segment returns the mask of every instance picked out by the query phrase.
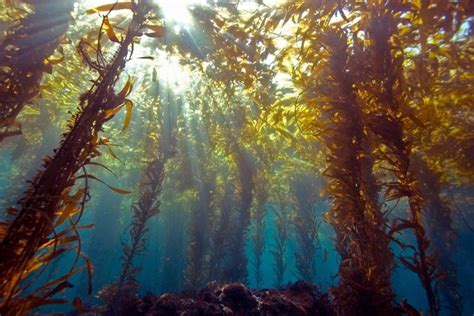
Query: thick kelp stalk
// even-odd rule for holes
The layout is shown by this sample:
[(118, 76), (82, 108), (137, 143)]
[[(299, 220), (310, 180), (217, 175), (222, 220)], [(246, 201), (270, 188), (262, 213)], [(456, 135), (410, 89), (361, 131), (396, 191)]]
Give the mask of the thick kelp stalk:
[(370, 45), (366, 59), (369, 63), (368, 69), (367, 98), (368, 111), (367, 116), (368, 126), (379, 144), (376, 154), (379, 159), (386, 162), (390, 167), (396, 180), (385, 184), (387, 188), (386, 195), (388, 199), (408, 198), (409, 207), (408, 212), (410, 217), (407, 223), (403, 223), (402, 226), (392, 228), (392, 232), (396, 232), (403, 228), (411, 227), (416, 239), (416, 251), (412, 258), (399, 257), (403, 264), (418, 275), (426, 294), (431, 314), (436, 316), (439, 312), (439, 308), (433, 282), (437, 276), (435, 258), (430, 254), (429, 247), (430, 243), (425, 233), (422, 217), (423, 217), (424, 198), (414, 175), (410, 170), (410, 158), (411, 148), (404, 136), (404, 124), (401, 118), (401, 104), (406, 101), (406, 93), (403, 89), (404, 85), (402, 66), (403, 59), (402, 50), (393, 46), (391, 40), (397, 30), (397, 20), (394, 16), (398, 11), (393, 12), (380, 8), (373, 15), (367, 28), (367, 33), (370, 40)]
[(247, 266), (248, 261), (245, 252), (245, 248), (250, 222), (250, 210), (254, 195), (255, 183), (254, 179), (255, 171), (252, 163), (248, 154), (245, 150), (238, 145), (234, 153), (238, 177), (237, 198), (237, 215), (233, 224), (232, 235), (232, 242), (230, 250), (230, 260), (225, 270), (225, 275), (224, 279), (229, 282), (247, 282), (248, 275)]
[(255, 203), (253, 211), (253, 221), (255, 226), (251, 238), (253, 245), (254, 262), (252, 262), (255, 276), (256, 288), (260, 288), (263, 279), (262, 272), (262, 259), (265, 248), (265, 230), (266, 226), (265, 222), (266, 214), (266, 204), (268, 197), (268, 180), (262, 169), (256, 177), (255, 192), (255, 197), (254, 199)]
[[(100, 76), (94, 83), (90, 90), (82, 95), (78, 113), (70, 120), (69, 131), (65, 133), (60, 147), (55, 151), (53, 156), (46, 158), (43, 168), (33, 180), (29, 189), (19, 203), (18, 215), (9, 226), (7, 234), (0, 244), (0, 289), (2, 297), (1, 306), (3, 312), (12, 310), (10, 305), (14, 303), (13, 296), (17, 294), (18, 286), (28, 268), (34, 263), (32, 259), (40, 248), (56, 243), (54, 235), (51, 240), (47, 237), (53, 232), (55, 219), (61, 214), (71, 210), (71, 198), (69, 194), (77, 179), (76, 173), (80, 170), (85, 171), (85, 167), (92, 159), (98, 155), (98, 146), (107, 142), (99, 134), (104, 124), (114, 116), (120, 106), (126, 102), (125, 98), (130, 89), (129, 83), (119, 95), (115, 93), (114, 88), (125, 66), (135, 39), (140, 34), (140, 30), (145, 22), (147, 14), (151, 8), (147, 1), (132, 3), (133, 17), (125, 37), (120, 42), (120, 47), (111, 62), (103, 65), (95, 64)], [(81, 192), (80, 196), (86, 196), (87, 192)], [(88, 177), (86, 173), (83, 177), (87, 182)]]
[(436, 255), (436, 261), (438, 268), (443, 274), (438, 283), (439, 288), (451, 315), (462, 315), (463, 307), (463, 299), (459, 287), (456, 264), (453, 261), (452, 257), (456, 249), (455, 245), (457, 237), (453, 224), (453, 215), (454, 211), (447, 199), (442, 197), (443, 184), (440, 174), (431, 169), (423, 158), (418, 155), (412, 155), (412, 169), (419, 182), (421, 190), (426, 200), (424, 214), (424, 220), (433, 251)]
[(389, 249), (389, 239), (384, 231), (385, 223), (377, 201), (377, 186), (372, 173), (372, 161), (367, 145), (367, 137), (365, 133), (361, 110), (353, 90), (353, 85), (356, 78), (351, 68), (354, 65), (349, 57), (348, 38), (342, 29), (328, 29), (321, 37), (323, 47), (321, 61), (325, 67), (323, 75), (319, 72), (318, 91), (321, 95), (323, 104), (322, 109), (326, 118), (324, 137), (327, 151), (327, 161), (328, 167), (325, 173), (329, 178), (327, 190), (332, 200), (332, 206), (327, 218), (336, 230), (337, 240), (336, 248), (342, 258), (339, 270), (340, 284), (333, 290), (339, 311), (345, 315), (361, 315), (372, 314), (391, 315), (393, 295), (391, 287), (392, 254)]
[(310, 175), (300, 175), (291, 182), (291, 192), (294, 197), (295, 201), (296, 214), (294, 220), (294, 226), (296, 238), (296, 243), (297, 247), (295, 255), (296, 259), (296, 268), (300, 279), (314, 282), (316, 275), (316, 256), (319, 244), (319, 223), (315, 212), (318, 192), (315, 178)]
[(6, 37), (0, 45), (0, 143), (4, 138), (21, 134), (21, 125), (16, 122), (16, 118), (28, 102), (40, 94), (40, 83), (44, 73), (51, 73), (53, 65), (63, 59), (49, 59), (58, 47), (62, 36), (67, 32), (71, 18), (71, 14), (75, 0), (56, 1), (46, 0), (25, 0), (24, 2), (32, 6), (33, 12), (9, 29)]

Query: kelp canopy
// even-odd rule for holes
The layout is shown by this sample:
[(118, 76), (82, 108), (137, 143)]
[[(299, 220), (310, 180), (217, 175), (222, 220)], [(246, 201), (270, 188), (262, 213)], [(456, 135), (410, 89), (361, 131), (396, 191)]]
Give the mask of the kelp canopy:
[[(145, 293), (192, 293), (207, 285), (208, 291), (218, 284), (241, 283), (257, 289), (282, 286), (300, 279), (316, 285), (326, 298), (332, 313), (339, 315), (470, 315), (474, 309), (473, 271), (474, 135), (474, 5), (471, 1), (415, 0), (318, 1), (314, 0), (212, 1), (114, 0), (1, 0), (0, 77), (0, 199), (2, 210), (0, 228), (0, 315), (21, 315), (29, 312), (76, 311), (126, 315), (135, 304), (145, 313), (152, 299), (139, 297)], [(249, 296), (256, 312), (264, 315), (265, 304)], [(220, 300), (230, 291), (243, 291), (239, 284), (224, 288)], [(295, 297), (304, 286), (300, 284), (287, 290)]]

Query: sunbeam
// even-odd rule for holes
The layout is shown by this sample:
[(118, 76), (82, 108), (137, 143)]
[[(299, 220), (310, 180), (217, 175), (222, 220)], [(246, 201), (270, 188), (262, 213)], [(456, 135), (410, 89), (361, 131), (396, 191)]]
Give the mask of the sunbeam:
[(166, 20), (171, 21), (183, 27), (189, 27), (192, 23), (192, 16), (189, 10), (192, 6), (201, 5), (205, 5), (207, 1), (201, 0), (176, 0), (172, 1), (168, 0), (155, 0), (163, 11), (164, 16)]

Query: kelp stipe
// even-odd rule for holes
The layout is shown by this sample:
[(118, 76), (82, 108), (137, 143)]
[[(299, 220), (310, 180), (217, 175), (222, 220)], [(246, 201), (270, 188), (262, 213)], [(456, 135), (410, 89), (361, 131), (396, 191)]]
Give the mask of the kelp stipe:
[(99, 293), (99, 296), (107, 302), (109, 308), (115, 315), (122, 315), (125, 311), (115, 309), (120, 306), (119, 302), (124, 301), (128, 297), (136, 295), (139, 286), (136, 277), (141, 268), (134, 266), (134, 259), (145, 251), (145, 236), (149, 229), (148, 222), (160, 213), (160, 203), (159, 199), (165, 174), (165, 165), (170, 156), (157, 149), (157, 157), (153, 158), (148, 164), (144, 172), (142, 182), (140, 186), (141, 192), (139, 199), (133, 206), (133, 217), (130, 230), (130, 242), (125, 242), (123, 246), (122, 267), (117, 283), (108, 286)]
[(194, 179), (196, 190), (196, 202), (192, 209), (192, 218), (188, 232), (189, 246), (187, 250), (188, 256), (187, 268), (185, 277), (188, 289), (197, 289), (204, 286), (209, 279), (210, 274), (209, 265), (209, 257), (211, 237), (210, 233), (211, 227), (211, 222), (214, 206), (214, 199), (216, 187), (215, 171), (207, 163), (210, 159), (211, 152), (206, 143), (199, 145), (196, 141), (194, 152), (198, 154), (199, 160), (196, 164), (196, 171), (200, 178)]
[(458, 275), (456, 265), (451, 258), (457, 247), (455, 247), (457, 236), (454, 226), (453, 219), (454, 210), (447, 198), (443, 196), (443, 189), (444, 184), (441, 179), (441, 175), (430, 169), (423, 157), (416, 155), (412, 155), (411, 162), (412, 171), (416, 176), (420, 185), (420, 189), (425, 198), (425, 206), (423, 217), (427, 233), (431, 240), (431, 244), (432, 250), (436, 257), (436, 263), (438, 268), (442, 274), (438, 278), (438, 282), (437, 286), (445, 300), (448, 308), (453, 315), (462, 315), (463, 298), (459, 288)]
[[(405, 134), (411, 148), (410, 169), (418, 181), (418, 186), (425, 199), (422, 217), (429, 245), (430, 257), (437, 270), (433, 278), (433, 287), (439, 297), (439, 311), (448, 311), (454, 315), (461, 315), (463, 310), (463, 301), (457, 277), (457, 269), (452, 258), (455, 257), (457, 233), (454, 227), (456, 216), (463, 216), (462, 211), (455, 209), (456, 202), (450, 194), (450, 187), (465, 185), (470, 186), (472, 182), (472, 152), (472, 126), (455, 113), (461, 113), (473, 105), (468, 94), (473, 84), (471, 73), (473, 65), (468, 46), (472, 46), (472, 26), (467, 32), (463, 31), (463, 25), (472, 18), (472, 5), (461, 2), (439, 2), (434, 6), (424, 0), (417, 9), (418, 19), (413, 19), (413, 27), (404, 29), (403, 37), (400, 33), (393, 35), (403, 39), (405, 45), (417, 45), (420, 49), (418, 54), (405, 53), (405, 62), (413, 61), (413, 67), (405, 71), (404, 92), (405, 98), (401, 98), (400, 113), (405, 116), (404, 124)], [(408, 107), (415, 106), (417, 112), (415, 116), (410, 113), (406, 114)], [(403, 47), (394, 45), (398, 50)]]
[(217, 205), (216, 196), (219, 189), (217, 186), (217, 170), (213, 164), (214, 155), (212, 139), (209, 138), (213, 124), (207, 115), (210, 105), (206, 99), (196, 103), (193, 106), (200, 109), (204, 115), (200, 118), (196, 117), (190, 120), (187, 131), (191, 136), (187, 136), (186, 142), (189, 147), (189, 153), (196, 156), (191, 161), (191, 165), (193, 173), (192, 182), (195, 194), (194, 199), (194, 205), (190, 206), (191, 210), (191, 219), (188, 228), (188, 237), (187, 258), (185, 277), (186, 289), (193, 291), (199, 289), (209, 282), (214, 272), (211, 268), (211, 260), (214, 251), (220, 251), (211, 247), (213, 239), (212, 232), (217, 220)]
[(276, 205), (271, 207), (271, 209), (275, 217), (275, 223), (276, 235), (271, 252), (274, 259), (274, 266), (273, 270), (275, 274), (273, 281), (275, 287), (279, 288), (284, 285), (284, 279), (287, 268), (287, 263), (286, 254), (288, 242), (291, 231), (287, 224), (290, 222), (290, 206), (286, 199), (283, 192), (277, 192), (275, 195)]
[(255, 183), (254, 178), (254, 171), (247, 155), (249, 153), (236, 144), (234, 156), (238, 176), (237, 199), (237, 214), (232, 232), (232, 241), (230, 251), (231, 258), (226, 269), (225, 280), (232, 282), (247, 282), (248, 273), (247, 268), (247, 258), (245, 254), (245, 244), (250, 222), (250, 210), (254, 194)]
[[(181, 108), (174, 99), (170, 92), (166, 89), (167, 100), (160, 101), (160, 82), (157, 77), (152, 83), (150, 88), (153, 98), (148, 117), (149, 125), (146, 131), (147, 135), (143, 144), (145, 152), (146, 165), (139, 185), (140, 191), (138, 199), (132, 206), (133, 216), (129, 232), (129, 241), (123, 242), (121, 270), (116, 282), (107, 286), (99, 292), (99, 297), (107, 303), (109, 312), (115, 315), (125, 315), (129, 312), (122, 309), (121, 302), (134, 299), (138, 292), (139, 288), (137, 277), (141, 269), (134, 261), (146, 251), (147, 234), (150, 229), (150, 220), (159, 215), (161, 207), (161, 197), (166, 171), (166, 163), (177, 155), (177, 140), (176, 129)], [(178, 109), (172, 110), (172, 105)]]
[[(248, 260), (245, 251), (245, 245), (247, 240), (249, 227), (251, 222), (251, 208), (254, 198), (256, 170), (252, 158), (252, 152), (238, 141), (237, 135), (242, 135), (245, 122), (243, 114), (244, 108), (240, 106), (237, 100), (232, 100), (236, 106), (226, 120), (230, 122), (228, 127), (232, 132), (233, 135), (226, 141), (230, 160), (230, 168), (236, 183), (235, 188), (233, 200), (234, 201), (231, 228), (228, 234), (229, 245), (228, 250), (228, 260), (225, 261), (223, 269), (223, 280), (226, 282), (237, 282), (248, 283), (248, 275), (247, 266)], [(218, 111), (218, 117), (223, 118), (224, 114)]]
[(266, 204), (269, 194), (269, 185), (268, 172), (267, 168), (261, 168), (256, 177), (255, 186), (253, 214), (252, 214), (254, 226), (253, 232), (250, 237), (253, 244), (252, 247), (254, 258), (252, 263), (254, 270), (256, 288), (261, 288), (262, 282), (262, 259), (265, 249), (266, 242), (265, 237), (267, 207)]
[(231, 230), (232, 224), (232, 217), (234, 209), (233, 202), (234, 204), (234, 196), (235, 188), (232, 180), (225, 184), (223, 195), (221, 199), (216, 206), (219, 212), (219, 216), (215, 220), (215, 226), (212, 231), (211, 240), (211, 250), (209, 264), (210, 271), (213, 271), (213, 279), (220, 283), (225, 283), (225, 270), (229, 260), (230, 260), (231, 236), (228, 232)]
[[(32, 12), (9, 29), (6, 37), (0, 45), (0, 142), (7, 137), (18, 135), (22, 133), (21, 124), (16, 121), (18, 115), (29, 102), (40, 94), (40, 83), (44, 73), (52, 73), (52, 66), (62, 61), (65, 56), (50, 58), (58, 47), (61, 53), (60, 41), (62, 36), (67, 32), (71, 18), (71, 14), (75, 0), (53, 1), (24, 0), (24, 2), (32, 6)], [(45, 29), (40, 34), (36, 31), (40, 29)]]
[(372, 160), (367, 149), (367, 136), (364, 130), (365, 125), (362, 116), (362, 110), (353, 89), (354, 81), (358, 73), (352, 67), (347, 35), (340, 29), (327, 29), (318, 37), (322, 46), (321, 55), (324, 75), (318, 82), (318, 88), (325, 117), (325, 132), (324, 137), (328, 158), (328, 167), (324, 174), (329, 178), (327, 190), (331, 198), (332, 206), (326, 218), (335, 228), (337, 239), (336, 249), (342, 257), (339, 269), (340, 284), (333, 289), (338, 310), (344, 314), (353, 313), (359, 315), (366, 313), (383, 314), (388, 315), (393, 313), (392, 302), (394, 298), (391, 287), (392, 254), (389, 249), (389, 239), (384, 230), (386, 225), (373, 189), (377, 187), (372, 173)]
[(197, 199), (196, 206), (193, 207), (192, 218), (188, 232), (189, 240), (187, 268), (185, 277), (188, 289), (198, 289), (204, 286), (208, 281), (211, 274), (209, 267), (210, 239), (209, 230), (211, 226), (211, 213), (215, 186), (212, 172), (197, 181)]
[[(299, 174), (293, 179), (291, 185), (291, 193), (294, 198), (295, 215), (293, 221), (294, 233), (296, 237), (296, 245), (297, 247), (295, 255), (297, 272), (299, 279), (314, 282), (317, 270), (316, 263), (316, 255), (319, 248), (319, 229), (320, 223), (317, 218), (316, 208), (319, 201), (317, 185), (315, 177), (310, 175), (305, 175)], [(285, 233), (280, 229), (280, 234)], [(279, 237), (284, 237), (284, 235)]]
[[(47, 298), (68, 286), (67, 280), (52, 283), (53, 289), (40, 297), (30, 296), (24, 301), (18, 298), (19, 285), (26, 276), (25, 271), (32, 271), (46, 263), (45, 258), (39, 257), (37, 263), (33, 260), (39, 249), (50, 248), (52, 252), (48, 258), (54, 258), (65, 250), (55, 248), (57, 244), (62, 242), (61, 237), (69, 238), (73, 241), (79, 239), (77, 223), (70, 219), (71, 227), (61, 235), (54, 234), (52, 238), (47, 237), (56, 231), (54, 226), (58, 226), (71, 215), (82, 211), (87, 197), (88, 183), (91, 178), (85, 168), (98, 153), (98, 145), (107, 144), (107, 140), (99, 137), (103, 124), (112, 118), (124, 103), (131, 88), (130, 82), (117, 96), (113, 90), (126, 63), (135, 38), (140, 35), (140, 30), (146, 21), (146, 17), (151, 8), (147, 0), (133, 5), (134, 15), (125, 38), (120, 43), (120, 47), (110, 64), (102, 60), (93, 61), (85, 55), (88, 64), (99, 71), (99, 77), (88, 92), (83, 95), (77, 112), (70, 121), (69, 129), (52, 157), (46, 157), (43, 170), (33, 179), (30, 187), (20, 202), (20, 209), (15, 211), (16, 215), (0, 245), (0, 288), (3, 298), (0, 305), (3, 313), (8, 314), (23, 313), (39, 305), (49, 303), (62, 303), (64, 300), (52, 301)], [(83, 178), (86, 186), (71, 197), (70, 192), (78, 178)], [(82, 176), (75, 176), (79, 170), (85, 171)], [(64, 236), (72, 231), (76, 235), (72, 237)], [(99, 40), (99, 49), (96, 53), (101, 54)], [(107, 15), (102, 22), (107, 23)], [(124, 191), (114, 189), (118, 192)], [(70, 273), (74, 272), (73, 267)]]
[(404, 137), (404, 125), (400, 117), (400, 108), (406, 97), (406, 93), (403, 89), (403, 80), (401, 66), (403, 59), (400, 50), (391, 44), (391, 39), (397, 30), (397, 19), (393, 16), (397, 11), (396, 7), (391, 11), (389, 7), (385, 10), (373, 8), (374, 13), (369, 19), (369, 23), (366, 31), (370, 42), (368, 53), (370, 81), (366, 85), (367, 93), (367, 119), (369, 128), (380, 145), (375, 152), (376, 157), (388, 164), (397, 180), (385, 183), (387, 200), (404, 197), (408, 199), (409, 208), (408, 212), (410, 217), (405, 225), (392, 227), (392, 234), (406, 227), (410, 227), (414, 232), (416, 239), (416, 252), (413, 258), (400, 257), (401, 262), (419, 276), (426, 294), (432, 316), (438, 315), (439, 311), (438, 301), (433, 283), (438, 274), (434, 257), (430, 253), (429, 247), (430, 243), (426, 235), (422, 218), (423, 214), (424, 198), (420, 190), (415, 177), (410, 170), (410, 157), (411, 149)]

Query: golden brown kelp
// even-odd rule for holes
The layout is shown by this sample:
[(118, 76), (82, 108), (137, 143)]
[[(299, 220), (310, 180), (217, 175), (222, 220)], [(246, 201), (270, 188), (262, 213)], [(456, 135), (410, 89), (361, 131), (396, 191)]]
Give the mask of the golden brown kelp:
[(473, 141), (474, 137), (472, 120), (472, 95), (471, 91), (474, 83), (472, 76), (473, 65), (472, 48), (472, 26), (467, 26), (472, 16), (472, 3), (462, 2), (433, 2), (423, 1), (411, 10), (417, 12), (410, 21), (413, 25), (405, 26), (405, 29), (395, 34), (405, 45), (416, 46), (420, 49), (413, 51), (405, 50), (404, 88), (405, 98), (400, 98), (400, 112), (412, 111), (412, 120), (407, 119), (403, 120), (406, 138), (410, 141), (412, 149), (410, 170), (414, 173), (419, 182), (419, 187), (426, 200), (423, 211), (423, 217), (427, 235), (431, 238), (430, 249), (434, 255), (439, 274), (434, 285), (443, 297), (439, 308), (447, 307), (452, 314), (462, 314), (462, 299), (456, 278), (456, 267), (449, 256), (455, 251), (456, 234), (452, 223), (455, 201), (448, 202), (444, 195), (451, 185), (468, 185), (472, 183)]
[(443, 273), (438, 281), (438, 286), (451, 315), (462, 315), (463, 304), (462, 296), (459, 287), (456, 264), (452, 260), (455, 250), (455, 244), (457, 235), (453, 226), (453, 215), (454, 211), (447, 199), (442, 197), (443, 184), (440, 173), (431, 170), (424, 159), (418, 155), (412, 155), (412, 169), (419, 182), (421, 190), (426, 200), (425, 208), (423, 216), (428, 236), (430, 236), (432, 249), (436, 256), (436, 261), (438, 269)]
[[(297, 23), (292, 37), (287, 38), (289, 45), (283, 49), (277, 58), (278, 68), (290, 74), (297, 89), (301, 91), (294, 101), (298, 129), (310, 138), (319, 136), (324, 142), (327, 169), (324, 173), (329, 179), (325, 191), (330, 197), (332, 206), (325, 219), (335, 227), (337, 241), (336, 248), (341, 257), (339, 272), (340, 285), (332, 289), (340, 314), (354, 315), (377, 314), (393, 314), (392, 304), (394, 297), (391, 285), (391, 273), (393, 266), (393, 256), (389, 248), (390, 238), (386, 232), (386, 220), (382, 214), (378, 199), (378, 185), (373, 174), (372, 146), (368, 136), (362, 108), (355, 89), (357, 83), (364, 75), (360, 68), (361, 61), (351, 57), (355, 48), (353, 44), (355, 36), (351, 29), (358, 21), (351, 16), (349, 20), (345, 13), (358, 8), (364, 8), (364, 3), (325, 1), (310, 3), (306, 1), (291, 1), (283, 5), (277, 10), (270, 10), (263, 16), (268, 18), (262, 27), (270, 30), (279, 29), (279, 25)], [(298, 62), (294, 62), (296, 54)]]
[(329, 178), (327, 189), (332, 201), (332, 206), (327, 218), (336, 230), (337, 240), (336, 248), (341, 256), (341, 264), (339, 270), (340, 284), (333, 290), (338, 308), (341, 313), (349, 315), (380, 314), (391, 314), (393, 295), (391, 287), (392, 254), (389, 249), (389, 239), (385, 233), (385, 221), (380, 210), (377, 199), (376, 183), (372, 174), (372, 161), (367, 146), (367, 137), (364, 131), (364, 124), (360, 107), (353, 89), (353, 85), (356, 79), (349, 53), (347, 36), (343, 30), (337, 28), (326, 30), (319, 39), (322, 46), (317, 68), (323, 67), (317, 75), (317, 92), (321, 98), (320, 102), (325, 122), (323, 137), (326, 145), (328, 167), (325, 173)]
[[(176, 156), (167, 164), (166, 188), (162, 195), (163, 202), (162, 207), (163, 212), (160, 216), (162, 225), (160, 242), (159, 261), (158, 266), (153, 262), (153, 269), (159, 271), (153, 273), (158, 273), (158, 285), (161, 291), (176, 293), (180, 292), (185, 289), (186, 254), (188, 245), (187, 235), (190, 221), (190, 207), (194, 201), (193, 182), (193, 177), (191, 161), (194, 157), (190, 153), (189, 143), (187, 137), (187, 118), (183, 114), (178, 120), (175, 137), (176, 143)], [(175, 105), (171, 103), (169, 108), (173, 109)]]
[(294, 197), (295, 203), (295, 211), (294, 224), (297, 249), (295, 254), (296, 260), (296, 267), (299, 278), (310, 282), (315, 280), (316, 274), (316, 265), (315, 267), (316, 254), (319, 244), (319, 223), (316, 214), (316, 203), (319, 192), (316, 180), (313, 176), (300, 174), (291, 182), (291, 193)]
[(395, 15), (400, 16), (398, 6), (384, 8), (378, 7), (373, 8), (371, 18), (366, 30), (370, 43), (368, 54), (365, 59), (368, 63), (367, 72), (369, 80), (365, 88), (367, 92), (367, 117), (368, 125), (376, 140), (380, 144), (375, 152), (377, 157), (388, 164), (396, 180), (385, 184), (386, 188), (386, 197), (390, 199), (407, 198), (409, 206), (409, 220), (401, 226), (392, 228), (392, 233), (399, 231), (403, 227), (409, 227), (413, 230), (416, 240), (416, 250), (413, 258), (400, 257), (401, 262), (419, 276), (427, 297), (431, 314), (437, 316), (439, 309), (433, 282), (437, 276), (434, 258), (428, 249), (430, 243), (426, 236), (422, 220), (424, 198), (417, 183), (416, 178), (410, 170), (410, 158), (411, 149), (405, 138), (403, 121), (401, 119), (401, 104), (406, 101), (407, 93), (403, 90), (404, 86), (402, 65), (403, 61), (403, 47), (395, 47), (392, 43), (392, 39), (397, 31), (397, 25), (400, 21)]
[[(25, 277), (25, 270), (33, 264), (43, 264), (31, 261), (40, 248), (57, 244), (59, 236), (48, 237), (54, 230), (54, 224), (59, 214), (65, 221), (69, 216), (71, 211), (75, 211), (78, 203), (84, 204), (84, 198), (88, 193), (80, 190), (73, 198), (69, 194), (77, 179), (76, 173), (81, 169), (86, 173), (82, 176), (87, 184), (90, 177), (85, 170), (86, 165), (99, 154), (97, 147), (102, 144), (106, 144), (107, 140), (99, 137), (103, 124), (112, 118), (120, 106), (126, 102), (125, 98), (131, 88), (130, 82), (118, 95), (113, 91), (116, 84), (129, 56), (135, 38), (140, 35), (140, 30), (145, 22), (147, 14), (151, 8), (147, 0), (138, 3), (132, 2), (133, 18), (126, 35), (120, 42), (120, 46), (116, 54), (110, 63), (106, 63), (103, 59), (95, 61), (92, 66), (99, 71), (99, 77), (88, 92), (82, 95), (78, 113), (71, 119), (68, 132), (64, 136), (60, 147), (55, 151), (53, 156), (45, 159), (44, 167), (32, 181), (31, 185), (21, 201), (16, 217), (9, 226), (6, 235), (0, 245), (0, 288), (2, 296), (1, 307), (4, 313), (14, 311), (18, 306), (15, 300), (20, 281)], [(92, 60), (87, 57), (88, 63)], [(57, 256), (61, 253), (52, 253)]]
[(40, 83), (44, 73), (51, 73), (53, 65), (60, 62), (63, 58), (50, 58), (58, 47), (62, 36), (67, 32), (71, 18), (71, 14), (75, 0), (56, 1), (38, 0), (28, 0), (23, 1), (32, 6), (33, 12), (24, 18), (20, 22), (9, 29), (6, 37), (0, 45), (0, 142), (7, 137), (21, 134), (21, 126), (15, 119), (28, 102), (40, 94)]
[(411, 163), (410, 169), (418, 180), (420, 189), (426, 200), (423, 211), (423, 217), (427, 235), (431, 240), (430, 249), (434, 254), (440, 278), (436, 280), (435, 287), (443, 297), (440, 308), (447, 307), (454, 314), (462, 314), (462, 298), (456, 283), (456, 267), (448, 256), (455, 251), (456, 234), (452, 222), (454, 214), (455, 201), (448, 202), (445, 196), (451, 185), (468, 185), (472, 182), (473, 129), (473, 123), (469, 119), (472, 115), (472, 87), (474, 83), (472, 76), (473, 63), (472, 58), (472, 28), (466, 27), (472, 10), (466, 2), (438, 2), (434, 4), (424, 1), (416, 7), (417, 14), (409, 21), (414, 24), (395, 34), (404, 44), (417, 45), (419, 50), (412, 51), (405, 48), (404, 90), (406, 97), (400, 99), (400, 109), (402, 113), (411, 110), (412, 115), (403, 121), (406, 136), (412, 148)]

